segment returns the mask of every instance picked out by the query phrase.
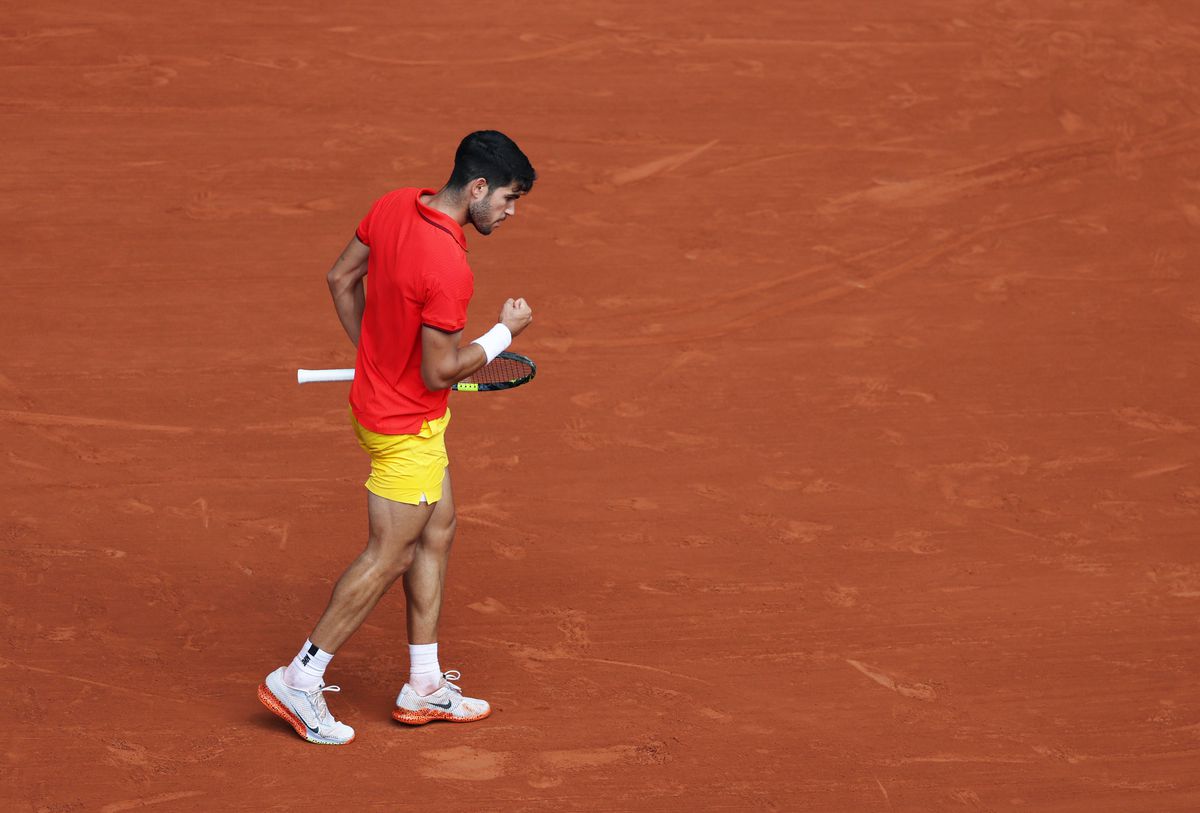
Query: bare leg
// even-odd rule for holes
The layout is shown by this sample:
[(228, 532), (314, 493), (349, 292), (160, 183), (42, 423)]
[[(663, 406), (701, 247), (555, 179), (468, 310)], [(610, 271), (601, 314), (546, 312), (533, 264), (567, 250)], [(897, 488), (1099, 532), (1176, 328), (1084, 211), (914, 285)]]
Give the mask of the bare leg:
[(431, 517), (424, 527), (416, 544), (411, 565), (404, 575), (404, 586), (407, 604), (407, 628), (410, 644), (436, 643), (446, 572), (456, 527), (456, 516), (449, 471), (447, 470), (443, 484), (442, 498), (435, 504)]
[(415, 506), (393, 501), (368, 492), (369, 539), (366, 548), (347, 569), (336, 584), (329, 604), (310, 636), (311, 642), (327, 652), (334, 652), (354, 633), (390, 586), (412, 566), (422, 532), (435, 510), (434, 506), (424, 505)]

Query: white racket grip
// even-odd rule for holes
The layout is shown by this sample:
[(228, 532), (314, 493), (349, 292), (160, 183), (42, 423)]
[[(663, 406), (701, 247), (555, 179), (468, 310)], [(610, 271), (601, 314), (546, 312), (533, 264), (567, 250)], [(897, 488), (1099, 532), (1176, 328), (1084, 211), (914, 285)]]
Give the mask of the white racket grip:
[(326, 382), (349, 381), (354, 379), (355, 368), (341, 368), (337, 369), (297, 369), (297, 384)]

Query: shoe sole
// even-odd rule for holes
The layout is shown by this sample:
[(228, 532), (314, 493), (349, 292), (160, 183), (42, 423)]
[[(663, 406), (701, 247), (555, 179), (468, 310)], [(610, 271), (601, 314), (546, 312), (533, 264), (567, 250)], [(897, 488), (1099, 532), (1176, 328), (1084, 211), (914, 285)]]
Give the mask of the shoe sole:
[(415, 711), (407, 709), (396, 708), (391, 715), (395, 721), (408, 725), (423, 725), (436, 721), (442, 721), (460, 723), (475, 722), (490, 716), (491, 708), (479, 715), (468, 717), (455, 716), (451, 712), (428, 709)]
[(354, 741), (355, 736), (343, 742), (313, 738), (309, 733), (307, 727), (299, 717), (286, 707), (264, 682), (258, 687), (258, 700), (270, 711), (291, 725), (298, 735), (308, 742), (320, 745), (327, 745), (336, 746), (349, 744)]

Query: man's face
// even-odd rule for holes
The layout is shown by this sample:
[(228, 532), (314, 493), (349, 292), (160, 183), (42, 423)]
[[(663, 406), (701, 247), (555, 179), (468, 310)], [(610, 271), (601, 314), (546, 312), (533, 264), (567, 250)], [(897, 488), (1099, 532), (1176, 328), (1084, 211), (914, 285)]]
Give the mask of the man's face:
[(480, 234), (487, 235), (505, 219), (514, 215), (517, 201), (526, 192), (516, 190), (515, 184), (491, 190), (485, 185), (478, 197), (473, 196), (468, 208), (469, 221)]

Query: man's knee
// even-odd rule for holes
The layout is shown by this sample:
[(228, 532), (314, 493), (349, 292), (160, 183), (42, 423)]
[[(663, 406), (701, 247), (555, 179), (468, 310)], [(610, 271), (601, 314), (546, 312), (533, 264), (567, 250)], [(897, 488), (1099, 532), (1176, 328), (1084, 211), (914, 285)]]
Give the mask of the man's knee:
[(431, 521), (422, 532), (421, 545), (428, 550), (448, 554), (452, 546), (456, 530), (456, 518), (452, 513), (448, 520), (437, 522)]
[(389, 584), (404, 574), (410, 567), (415, 556), (417, 540), (390, 539), (372, 534), (368, 544), (367, 557), (371, 572), (379, 579)]

